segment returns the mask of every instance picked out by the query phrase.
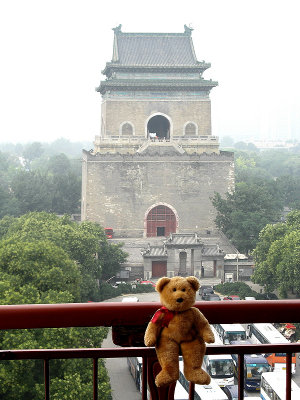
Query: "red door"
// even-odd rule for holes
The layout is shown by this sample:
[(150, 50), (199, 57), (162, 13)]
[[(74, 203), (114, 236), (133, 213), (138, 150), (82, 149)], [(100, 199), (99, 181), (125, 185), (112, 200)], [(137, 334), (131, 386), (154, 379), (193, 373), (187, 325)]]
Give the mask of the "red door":
[(155, 278), (156, 278), (168, 275), (167, 274), (167, 261), (152, 261), (152, 277)]
[(147, 216), (147, 237), (165, 236), (169, 236), (170, 233), (176, 233), (176, 217), (173, 211), (168, 207), (163, 205), (159, 205), (150, 210)]

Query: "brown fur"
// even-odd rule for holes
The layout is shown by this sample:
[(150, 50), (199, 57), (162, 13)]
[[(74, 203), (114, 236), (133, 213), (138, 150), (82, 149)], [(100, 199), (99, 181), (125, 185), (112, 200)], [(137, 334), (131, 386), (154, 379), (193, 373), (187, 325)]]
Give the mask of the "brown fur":
[[(208, 384), (210, 381), (210, 377), (202, 368), (202, 363), (206, 348), (205, 343), (214, 343), (214, 335), (207, 320), (204, 316), (197, 308), (193, 307), (196, 297), (196, 293), (200, 286), (199, 280), (193, 276), (184, 278), (182, 277), (175, 277), (171, 278), (165, 277), (160, 278), (157, 283), (156, 289), (160, 294), (161, 304), (171, 311), (177, 312), (167, 327), (162, 327), (162, 322), (163, 316), (160, 316), (156, 324), (150, 321), (146, 330), (144, 340), (146, 346), (155, 346), (158, 359), (162, 369), (156, 378), (155, 382), (158, 387), (168, 385), (178, 380), (179, 374), (179, 355), (180, 349), (182, 354), (184, 363), (184, 374), (186, 379), (197, 384)], [(176, 301), (180, 298), (181, 302)]]

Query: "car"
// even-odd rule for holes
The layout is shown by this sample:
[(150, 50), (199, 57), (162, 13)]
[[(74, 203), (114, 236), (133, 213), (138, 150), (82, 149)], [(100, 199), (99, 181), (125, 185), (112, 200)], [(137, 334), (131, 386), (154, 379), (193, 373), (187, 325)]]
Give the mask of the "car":
[(225, 300), (241, 300), (239, 296), (235, 295), (228, 295), (230, 296), (226, 296), (222, 299)]
[(221, 299), (219, 295), (215, 293), (211, 294), (211, 293), (207, 294), (206, 294), (202, 296), (202, 300), (207, 301), (221, 301)]
[(203, 290), (201, 298), (204, 300), (205, 300), (205, 296), (215, 294), (214, 290), (213, 290), (209, 288)]
[[(238, 385), (229, 385), (222, 387), (222, 389), (225, 393), (227, 396), (229, 400), (238, 400)], [(247, 395), (245, 391), (244, 392), (244, 399), (246, 395)]]
[(148, 284), (154, 286), (152, 287), (156, 287), (156, 284), (153, 282), (149, 280), (145, 280), (138, 282), (141, 284)]
[(203, 293), (204, 295), (204, 292), (208, 293), (212, 293), (213, 294), (214, 292), (213, 287), (210, 285), (202, 285), (199, 290), (199, 294), (201, 297)]
[(122, 281), (118, 281), (114, 283), (113, 287), (115, 288), (119, 287), (119, 285), (125, 284), (128, 282)]
[(126, 303), (139, 302), (139, 301), (138, 297), (133, 296), (129, 296), (127, 297), (123, 297), (122, 302), (122, 303)]

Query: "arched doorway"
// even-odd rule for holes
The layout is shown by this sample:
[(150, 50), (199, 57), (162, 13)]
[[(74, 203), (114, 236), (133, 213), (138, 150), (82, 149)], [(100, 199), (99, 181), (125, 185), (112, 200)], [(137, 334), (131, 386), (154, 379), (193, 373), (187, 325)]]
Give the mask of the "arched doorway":
[(165, 117), (161, 115), (155, 115), (148, 121), (147, 128), (147, 134), (149, 138), (149, 133), (156, 133), (158, 140), (168, 140), (170, 137), (170, 124), (169, 120)]
[(147, 230), (147, 237), (167, 236), (171, 233), (176, 233), (176, 228), (177, 224), (176, 217), (173, 211), (168, 207), (164, 205), (159, 205), (152, 208), (149, 212), (146, 218)]

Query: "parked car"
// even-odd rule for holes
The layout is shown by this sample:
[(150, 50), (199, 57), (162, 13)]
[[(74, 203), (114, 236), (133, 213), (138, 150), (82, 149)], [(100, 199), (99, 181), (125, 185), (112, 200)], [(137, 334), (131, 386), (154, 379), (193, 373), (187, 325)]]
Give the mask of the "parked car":
[(225, 300), (241, 300), (239, 296), (235, 295), (228, 295), (230, 296), (226, 296), (222, 299)]
[(207, 294), (206, 294), (202, 296), (202, 299), (205, 301), (221, 301), (221, 299), (219, 295), (215, 293), (211, 294), (211, 293)]
[[(222, 389), (225, 393), (227, 396), (229, 400), (238, 400), (238, 385), (229, 385), (222, 387)], [(244, 390), (244, 399), (246, 395), (247, 396), (246, 392)]]
[(152, 287), (156, 287), (156, 283), (153, 282), (149, 280), (145, 280), (138, 282), (141, 284), (148, 284), (154, 286)]
[(126, 284), (128, 282), (122, 281), (118, 281), (114, 283), (113, 287), (116, 288), (120, 285), (122, 284)]
[(126, 303), (139, 302), (139, 301), (138, 297), (133, 296), (129, 296), (127, 297), (123, 297), (122, 302), (122, 303)]
[(213, 294), (214, 292), (213, 287), (209, 285), (202, 285), (199, 290), (199, 294), (201, 297), (203, 293), (204, 295), (204, 292)]

